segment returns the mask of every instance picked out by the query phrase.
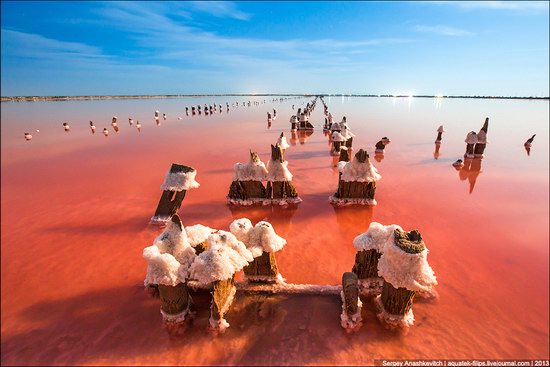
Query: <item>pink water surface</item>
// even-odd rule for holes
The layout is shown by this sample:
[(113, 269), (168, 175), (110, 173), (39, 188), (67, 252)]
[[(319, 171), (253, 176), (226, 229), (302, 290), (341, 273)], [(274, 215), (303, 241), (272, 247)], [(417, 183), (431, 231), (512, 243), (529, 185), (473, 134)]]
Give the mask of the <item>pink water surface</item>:
[[(355, 137), (353, 147), (373, 153), (375, 144), (383, 135), (392, 139), (381, 162), (371, 159), (382, 175), (376, 194), (377, 206), (335, 208), (327, 202), (337, 185), (338, 175), (329, 152), (328, 138), (322, 133), (322, 105), (318, 104), (310, 119), (317, 127), (313, 135), (291, 137), (289, 122), (292, 104), (302, 108), (310, 98), (273, 102), (269, 97), (233, 97), (193, 99), (18, 103), (2, 103), (1, 129), (1, 333), (1, 364), (64, 365), (133, 364), (364, 365), (381, 358), (530, 358), (549, 358), (549, 238), (548, 101), (440, 100), (414, 98), (351, 98), (325, 97), (337, 121), (345, 114)], [(159, 186), (172, 162), (195, 167), (200, 188), (188, 192), (179, 213), (186, 226), (198, 223), (225, 230), (234, 218), (268, 219), (289, 244), (276, 256), (281, 273), (291, 283), (338, 284), (344, 271), (350, 271), (354, 261), (353, 238), (367, 229), (371, 221), (400, 224), (405, 230), (419, 229), (430, 251), (428, 259), (437, 276), (440, 299), (434, 302), (417, 301), (413, 308), (416, 322), (407, 335), (386, 331), (377, 320), (371, 300), (364, 300), (362, 330), (347, 335), (340, 325), (341, 300), (335, 296), (248, 296), (239, 293), (227, 317), (230, 329), (216, 337), (206, 331), (209, 312), (207, 295), (196, 295), (196, 319), (182, 337), (171, 337), (162, 329), (159, 300), (144, 294), (142, 284), (147, 267), (141, 252), (161, 231), (148, 225), (161, 193)], [(302, 202), (297, 208), (229, 208), (224, 200), (232, 179), (234, 163), (247, 161), (249, 148), (258, 151), (264, 163), (282, 130), (292, 144), (285, 154)], [(459, 173), (450, 165), (464, 153), (466, 132), (480, 129), (486, 116), (490, 118), (488, 147), (479, 172)], [(185, 116), (185, 105), (224, 104), (224, 113), (207, 116)], [(434, 158), (436, 128), (443, 123), (445, 130), (439, 156)], [(537, 134), (529, 157), (522, 145), (533, 133)], [(152, 114), (157, 109), (169, 117), (157, 127)], [(112, 115), (119, 116), (120, 133), (115, 133), (110, 125)], [(266, 115), (276, 107), (277, 117), (268, 129)], [(142, 123), (141, 132), (128, 124), (128, 116)], [(225, 113), (225, 101), (241, 105)], [(248, 99), (267, 103), (243, 108)], [(98, 127), (95, 135), (89, 131), (89, 119)], [(66, 133), (61, 126), (66, 120), (72, 128)], [(33, 134), (32, 141), (24, 141), (25, 131)], [(105, 126), (111, 131), (107, 138), (101, 132)]]

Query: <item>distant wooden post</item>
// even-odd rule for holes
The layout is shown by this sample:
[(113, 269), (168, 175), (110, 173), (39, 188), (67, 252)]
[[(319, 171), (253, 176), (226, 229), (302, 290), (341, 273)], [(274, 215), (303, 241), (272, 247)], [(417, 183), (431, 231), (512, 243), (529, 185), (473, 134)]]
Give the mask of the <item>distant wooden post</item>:
[(473, 158), (474, 156), (474, 146), (477, 142), (477, 134), (473, 131), (471, 131), (471, 132), (467, 134), (467, 136), (465, 140), (466, 146), (466, 150), (464, 156), (464, 157), (469, 158)]
[(340, 151), (339, 161), (348, 162), (350, 161), (350, 150), (346, 147), (342, 147), (341, 146)]
[(95, 134), (96, 128), (96, 127), (92, 121), (88, 122), (90, 123), (90, 127), (92, 134)]
[(358, 281), (356, 274), (349, 272), (344, 272), (342, 278), (342, 289), (341, 296), (343, 304), (342, 307), (341, 322), (341, 326), (348, 331), (353, 331), (360, 328), (362, 319), (361, 314), (362, 304), (359, 298)]
[[(338, 188), (335, 194), (329, 198), (330, 202), (336, 204), (349, 204), (376, 205), (376, 200), (374, 199), (376, 188), (376, 182), (380, 176), (370, 162), (368, 153), (361, 148), (356, 154), (353, 162), (344, 162), (338, 163), (339, 171), (342, 173), (339, 178)], [(363, 172), (363, 176), (359, 177), (352, 176), (351, 172), (359, 170)], [(352, 167), (358, 167), (353, 171)]]
[(339, 155), (340, 153), (340, 149), (342, 145), (345, 145), (345, 138), (337, 131), (333, 131), (331, 137), (332, 146), (330, 151), (331, 155)]
[[(168, 173), (162, 186), (163, 190), (160, 200), (154, 215), (151, 219), (151, 223), (163, 225), (167, 223), (170, 219), (179, 209), (185, 196), (187, 189), (182, 187), (188, 187), (188, 183), (184, 182), (187, 174), (192, 175), (192, 183), (195, 183), (193, 173), (197, 174), (194, 168), (173, 163)], [(189, 187), (189, 188), (198, 187), (198, 185)]]
[(487, 135), (489, 119), (488, 116), (485, 120), (484, 124), (479, 132), (478, 131), (477, 137), (477, 141), (474, 148), (474, 157), (479, 158), (483, 158), (484, 156), (483, 154), (486, 147), (487, 141)]
[(436, 144), (440, 144), (442, 139), (442, 134), (444, 131), (443, 125), (441, 125), (437, 130), (438, 134), (435, 142)]

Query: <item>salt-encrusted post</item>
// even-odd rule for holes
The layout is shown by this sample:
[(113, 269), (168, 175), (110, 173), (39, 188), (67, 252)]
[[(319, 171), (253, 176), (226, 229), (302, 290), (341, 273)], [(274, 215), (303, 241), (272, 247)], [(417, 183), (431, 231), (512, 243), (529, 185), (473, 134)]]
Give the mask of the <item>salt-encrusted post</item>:
[(281, 147), (277, 145), (275, 146), (271, 145), (271, 158), (267, 166), (267, 177), (266, 198), (271, 200), (273, 204), (278, 204), (282, 205), (294, 203), (299, 203), (302, 201), (292, 183), (292, 173), (287, 169), (288, 162), (283, 159), (283, 155)]
[(161, 186), (162, 194), (158, 205), (154, 215), (151, 219), (151, 223), (162, 225), (168, 222), (173, 215), (178, 211), (185, 196), (187, 190), (199, 187), (199, 183), (195, 181), (196, 171), (195, 169), (187, 166), (177, 164), (173, 164), (167, 173), (164, 181)]
[(469, 158), (473, 158), (474, 156), (474, 146), (477, 142), (478, 141), (476, 132), (472, 131), (467, 134), (466, 140), (465, 138), (466, 147), (466, 151), (464, 155), (464, 157)]
[(441, 144), (442, 137), (442, 133), (445, 131), (443, 127), (443, 125), (441, 125), (437, 130), (438, 134), (435, 141), (435, 144)]
[(195, 224), (197, 225), (189, 226), (185, 227), (185, 229), (189, 243), (194, 249), (196, 254), (198, 255), (208, 249), (207, 239), (209, 235), (215, 232), (216, 230), (206, 226), (199, 224)]
[(234, 279), (235, 273), (241, 270), (249, 263), (253, 261), (252, 255), (245, 245), (235, 237), (232, 233), (219, 230), (209, 235), (207, 239), (207, 250), (198, 255), (190, 268), (190, 278), (194, 280), (200, 285), (204, 287), (212, 286), (212, 297), (211, 310), (209, 322), (209, 329), (221, 332), (224, 332), (229, 325), (224, 317), (232, 303), (236, 291)]
[(338, 188), (335, 194), (329, 197), (329, 201), (334, 204), (341, 205), (353, 204), (370, 205), (376, 205), (376, 201), (374, 197), (376, 188), (376, 182), (381, 178), (376, 169), (371, 163), (367, 152), (360, 148), (351, 162), (338, 162), (338, 169), (341, 173), (338, 184)]
[(64, 122), (63, 125), (64, 130), (67, 132), (70, 130), (70, 127), (68, 123), (66, 122)]
[(161, 303), (161, 312), (164, 324), (168, 331), (172, 333), (178, 332), (190, 310), (191, 300), (186, 283), (190, 267), (196, 257), (195, 252), (189, 243), (180, 218), (176, 213), (171, 219), (166, 229), (154, 240), (153, 245), (143, 249), (143, 256), (148, 264), (147, 274), (144, 283), (145, 287), (158, 286)]
[(266, 198), (266, 190), (262, 182), (262, 181), (266, 180), (268, 171), (256, 152), (250, 151), (250, 158), (248, 163), (244, 164), (240, 163), (236, 163), (234, 167), (234, 175), (227, 198), (229, 204), (247, 205), (251, 205), (255, 203), (263, 203)]
[(383, 286), (383, 278), (378, 275), (378, 261), (381, 255), (385, 244), (393, 233), (394, 230), (401, 227), (394, 225), (385, 226), (376, 222), (372, 222), (369, 226), (368, 230), (354, 239), (353, 244), (357, 252), (355, 258), (355, 263), (351, 271), (356, 274), (358, 278), (358, 283), (359, 291), (362, 296), (376, 296), (380, 294)]
[(160, 117), (160, 111), (156, 110), (155, 111), (154, 116), (155, 120), (158, 120)]
[(478, 131), (477, 137), (477, 141), (474, 148), (474, 157), (479, 158), (483, 158), (484, 156), (483, 154), (486, 147), (487, 142), (488, 143), (487, 139), (487, 135), (489, 119), (488, 116), (485, 120), (484, 124), (479, 132)]
[(536, 134), (535, 134), (524, 143), (524, 147), (529, 157), (530, 154), (530, 152), (532, 145), (532, 143)]
[(348, 162), (350, 161), (350, 150), (346, 147), (342, 147), (341, 146), (340, 151), (339, 161)]
[(383, 253), (378, 262), (378, 274), (384, 278), (384, 283), (381, 295), (374, 300), (377, 307), (377, 317), (388, 328), (406, 328), (414, 324), (414, 315), (412, 310), (413, 300), (416, 292), (430, 292), (437, 283), (434, 273), (427, 261), (427, 249), (419, 232), (415, 230), (407, 232), (397, 228), (384, 246)]
[(291, 127), (291, 131), (295, 131), (297, 130), (298, 122), (298, 117), (296, 115), (292, 115), (290, 119)]
[(286, 243), (285, 239), (277, 235), (273, 227), (269, 222), (263, 221), (258, 222), (253, 228), (251, 221), (247, 218), (242, 218), (234, 221), (230, 224), (230, 231), (236, 236), (239, 241), (243, 242), (251, 253), (254, 259), (249, 265), (244, 268), (245, 279), (251, 282), (270, 283), (284, 283), (284, 279), (279, 272), (275, 257), (275, 252), (281, 250)]
[(195, 115), (196, 113), (196, 107), (194, 106), (191, 107), (192, 111), (192, 115)]
[(347, 126), (348, 125), (344, 125), (340, 133), (345, 140), (345, 146), (348, 148), (352, 148), (352, 145), (353, 137), (356, 135), (352, 133)]
[(341, 146), (345, 144), (346, 138), (343, 137), (341, 133), (337, 131), (333, 131), (331, 137), (332, 146), (330, 151), (331, 155), (339, 155)]
[(96, 127), (92, 121), (88, 122), (90, 123), (90, 127), (92, 134), (95, 134), (96, 128)]
[(349, 332), (358, 330), (362, 324), (362, 319), (361, 315), (362, 303), (359, 298), (358, 281), (356, 274), (349, 272), (344, 272), (342, 278), (342, 285), (341, 298), (343, 303), (342, 306), (342, 312), (340, 316), (341, 322), (341, 326)]
[(287, 148), (291, 147), (290, 146), (287, 141), (286, 137), (284, 136), (284, 132), (281, 132), (281, 133), (277, 141), (276, 145), (280, 146), (283, 154), (283, 161), (284, 159), (284, 154)]
[(391, 140), (390, 139), (386, 137), (382, 137), (381, 140), (376, 143), (375, 148), (375, 154), (383, 154), (385, 149), (385, 146), (391, 142)]

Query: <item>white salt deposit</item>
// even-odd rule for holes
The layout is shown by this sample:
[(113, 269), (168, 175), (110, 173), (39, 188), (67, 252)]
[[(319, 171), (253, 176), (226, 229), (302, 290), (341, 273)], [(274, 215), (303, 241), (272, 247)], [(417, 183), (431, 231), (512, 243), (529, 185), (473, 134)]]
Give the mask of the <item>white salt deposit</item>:
[(442, 132), (440, 133), (444, 132), (445, 132), (445, 131), (443, 127), (443, 125), (441, 125), (437, 130), (437, 132)]
[(377, 252), (382, 252), (384, 247), (394, 232), (395, 229), (403, 229), (399, 226), (394, 224), (385, 226), (377, 222), (371, 222), (371, 223), (367, 231), (362, 234), (357, 236), (353, 241), (353, 245), (357, 251), (369, 250), (373, 249), (379, 251)]
[(419, 253), (415, 254), (408, 253), (399, 248), (395, 243), (394, 233), (392, 233), (382, 250), (382, 255), (378, 262), (378, 274), (382, 277), (395, 288), (403, 287), (411, 291), (430, 291), (433, 286), (437, 285), (437, 281), (434, 273), (427, 261), (427, 257), (428, 249), (426, 248)]
[(334, 131), (331, 136), (331, 141), (336, 142), (344, 142), (346, 139), (340, 132), (336, 131)]
[(210, 235), (207, 239), (208, 249), (197, 256), (190, 269), (190, 277), (196, 280), (200, 283), (206, 284), (218, 280), (223, 280), (230, 279), (237, 272), (243, 269), (248, 263), (253, 261), (253, 256), (243, 243), (236, 238), (232, 233), (220, 230)]
[(251, 155), (248, 163), (245, 164), (241, 163), (236, 163), (234, 167), (234, 172), (235, 172), (233, 180), (236, 181), (262, 181), (266, 180), (268, 172), (264, 163), (260, 160), (254, 161)]
[(277, 141), (277, 145), (278, 145), (284, 150), (290, 147), (290, 146), (287, 141), (286, 137), (283, 135), (284, 136), (280, 136)]
[(361, 205), (369, 205), (373, 206), (377, 205), (377, 201), (375, 199), (363, 198), (338, 198), (333, 195), (332, 194), (329, 198), (329, 202), (338, 206), (346, 206), (358, 204)]
[(191, 302), (189, 302), (187, 308), (180, 313), (178, 314), (174, 314), (174, 315), (166, 313), (161, 309), (160, 308), (160, 312), (162, 316), (164, 322), (168, 324), (172, 324), (181, 323), (185, 321), (187, 315), (189, 314), (190, 310), (190, 306)]
[(194, 170), (189, 172), (167, 172), (163, 184), (159, 187), (164, 191), (178, 191), (187, 190), (197, 188), (201, 185), (195, 180), (197, 172), (198, 171)]
[(189, 226), (185, 227), (185, 229), (188, 239), (190, 246), (194, 247), (206, 241), (209, 235), (216, 231), (216, 230), (206, 226), (199, 224), (195, 224), (197, 225)]
[(339, 123), (335, 122), (334, 121), (331, 125), (331, 131), (340, 131), (341, 129), (341, 127)]
[(245, 217), (234, 221), (230, 225), (230, 230), (239, 240), (243, 242), (252, 254), (254, 258), (261, 256), (264, 251), (273, 253), (281, 250), (286, 243), (285, 239), (277, 235), (273, 227), (269, 222), (263, 221), (258, 222), (253, 228), (251, 221)]
[(355, 156), (351, 162), (340, 161), (337, 166), (339, 171), (342, 173), (341, 179), (346, 182), (372, 182), (380, 180), (381, 176), (376, 169), (371, 163), (368, 157), (364, 163), (359, 162)]
[(374, 277), (372, 278), (358, 279), (358, 286), (359, 294), (366, 297), (369, 296), (375, 296), (381, 294), (382, 289), (384, 280), (380, 277)]
[(143, 250), (143, 258), (148, 262), (147, 274), (144, 283), (146, 287), (151, 284), (160, 284), (174, 286), (185, 281), (187, 277), (188, 273), (187, 267), (181, 265), (174, 256), (168, 253), (161, 253), (158, 247), (154, 245), (147, 247)]
[(346, 140), (347, 140), (355, 136), (356, 135), (352, 133), (347, 126), (344, 126), (341, 131), (341, 136)]
[(269, 160), (267, 166), (267, 170), (268, 172), (266, 180), (271, 182), (290, 181), (292, 180), (292, 176), (291, 172), (287, 169), (288, 164), (287, 160), (282, 162)]
[(474, 132), (472, 131), (468, 133), (466, 138), (465, 141), (468, 144), (473, 144), (477, 143), (477, 134)]
[(488, 143), (487, 136), (486, 132), (484, 130), (480, 130), (478, 134), (477, 135), (477, 143), (483, 144), (487, 144)]
[(377, 317), (386, 327), (390, 329), (403, 328), (407, 329), (414, 324), (414, 316), (412, 308), (404, 315), (396, 315), (388, 313), (384, 308), (381, 300), (381, 296), (377, 296), (374, 301), (377, 312)]

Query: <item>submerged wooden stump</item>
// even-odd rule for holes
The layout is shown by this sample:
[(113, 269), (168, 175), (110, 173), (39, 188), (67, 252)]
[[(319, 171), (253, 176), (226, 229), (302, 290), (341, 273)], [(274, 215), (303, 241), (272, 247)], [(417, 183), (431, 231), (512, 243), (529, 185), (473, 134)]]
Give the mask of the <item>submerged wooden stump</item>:
[(266, 252), (264, 251), (261, 256), (254, 258), (253, 262), (246, 266), (244, 269), (245, 278), (252, 282), (268, 283), (272, 283), (277, 281), (277, 276), (279, 273), (278, 268), (276, 262), (275, 254), (271, 252)]
[(361, 312), (362, 304), (359, 298), (358, 281), (356, 274), (349, 272), (345, 272), (342, 277), (342, 289), (341, 296), (343, 304), (342, 305), (342, 313), (340, 317), (341, 321), (341, 326), (345, 329), (349, 331), (357, 330), (361, 325), (362, 318), (361, 317)]
[(471, 156), (473, 157), (475, 153), (474, 152), (474, 148), (475, 144), (467, 144), (466, 147), (465, 156)]
[(345, 142), (345, 146), (348, 148), (352, 148), (353, 138), (354, 137), (352, 137), (348, 138)]
[(384, 310), (390, 314), (404, 316), (412, 309), (413, 301), (415, 295), (415, 291), (410, 291), (405, 288), (397, 288), (393, 287), (390, 283), (384, 282), (381, 298)]
[(225, 320), (224, 317), (232, 303), (236, 290), (234, 276), (232, 278), (225, 280), (217, 281), (213, 282), (211, 310), (209, 325), (210, 328), (223, 332), (229, 325)]
[(377, 265), (378, 267), (378, 261), (381, 255), (382, 254), (375, 249), (368, 250), (364, 250), (356, 252), (355, 263), (351, 271), (356, 274), (359, 280), (358, 281), (360, 293), (365, 296), (379, 295), (381, 291), (383, 283), (383, 279), (378, 274)]
[[(151, 220), (151, 223), (159, 224), (163, 224), (169, 221), (172, 216), (178, 211), (186, 194), (186, 190), (176, 191), (164, 190), (159, 201), (157, 208), (153, 217)], [(169, 173), (177, 173), (181, 172), (186, 173), (195, 171), (195, 169), (187, 166), (176, 164), (172, 164)]]
[(339, 179), (338, 189), (334, 195), (335, 198), (363, 199), (369, 199), (373, 200), (375, 195), (376, 187), (376, 182), (349, 182)]

